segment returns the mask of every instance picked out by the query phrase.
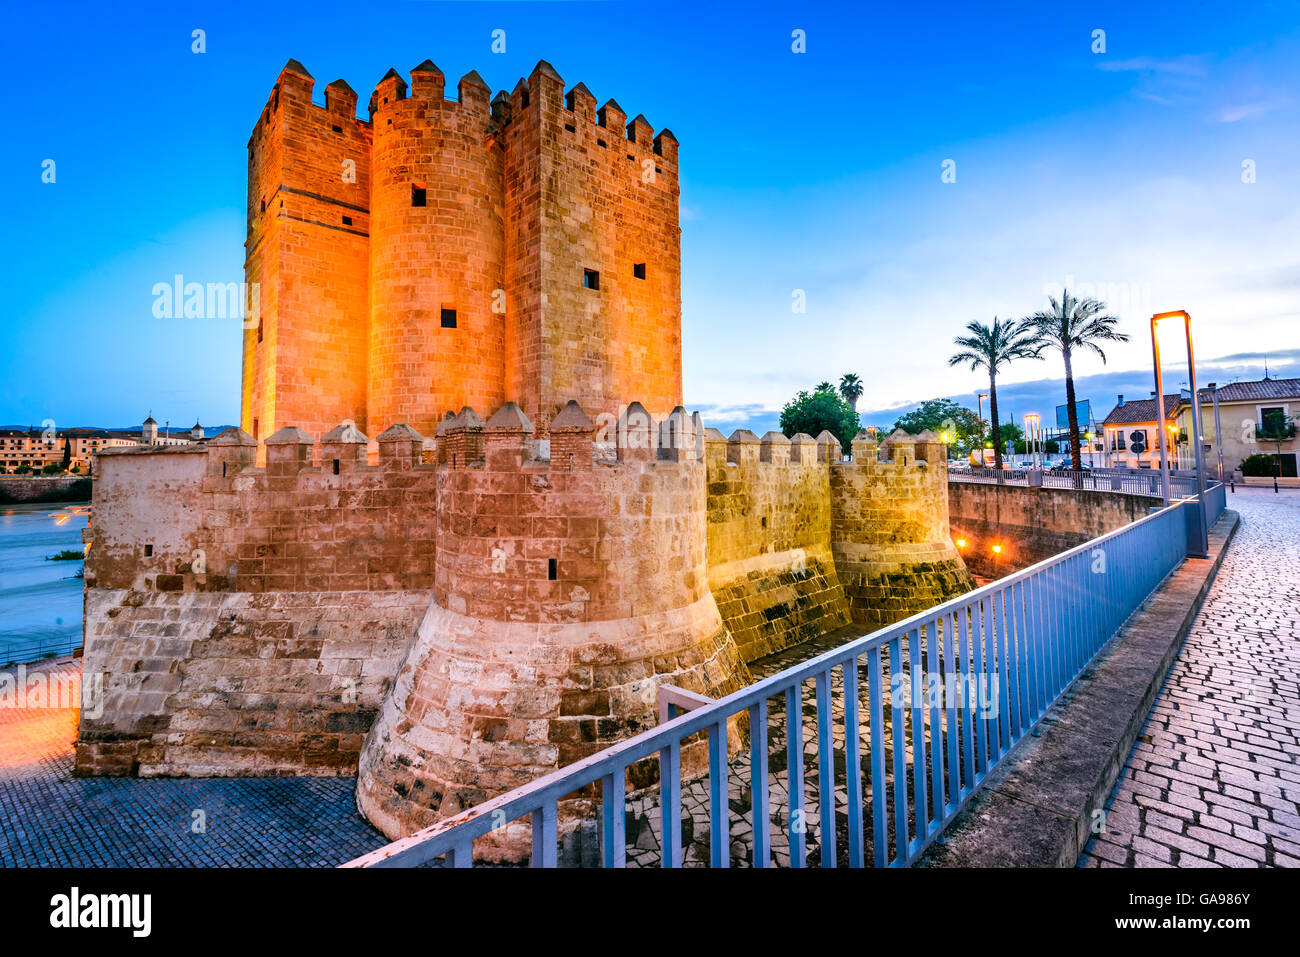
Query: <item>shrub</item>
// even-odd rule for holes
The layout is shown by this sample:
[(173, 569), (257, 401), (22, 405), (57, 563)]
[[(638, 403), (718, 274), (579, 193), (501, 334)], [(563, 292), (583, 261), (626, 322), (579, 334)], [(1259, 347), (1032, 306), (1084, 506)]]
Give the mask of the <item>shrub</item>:
[(1240, 463), (1239, 468), (1243, 476), (1262, 477), (1272, 477), (1275, 472), (1275, 461), (1272, 455), (1256, 453), (1249, 456)]

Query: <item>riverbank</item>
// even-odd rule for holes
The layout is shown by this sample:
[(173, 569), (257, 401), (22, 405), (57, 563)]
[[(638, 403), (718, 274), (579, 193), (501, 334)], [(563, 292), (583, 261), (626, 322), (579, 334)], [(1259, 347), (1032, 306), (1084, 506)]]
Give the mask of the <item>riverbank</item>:
[(0, 505), (24, 504), (89, 503), (91, 499), (92, 480), (89, 476), (73, 475), (52, 476), (0, 476)]

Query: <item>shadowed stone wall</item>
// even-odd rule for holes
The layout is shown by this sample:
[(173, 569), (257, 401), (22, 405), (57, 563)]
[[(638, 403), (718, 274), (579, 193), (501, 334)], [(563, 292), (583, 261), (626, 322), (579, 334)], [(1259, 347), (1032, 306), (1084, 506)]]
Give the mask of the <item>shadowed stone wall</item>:
[[(983, 578), (995, 578), (1032, 565), (1146, 516), (1151, 508), (1161, 505), (1161, 498), (1100, 490), (1000, 485), (990, 483), (949, 482), (948, 492), (952, 542), (965, 542), (958, 548), (972, 573)], [(994, 545), (1002, 546), (1000, 552), (993, 552)]]

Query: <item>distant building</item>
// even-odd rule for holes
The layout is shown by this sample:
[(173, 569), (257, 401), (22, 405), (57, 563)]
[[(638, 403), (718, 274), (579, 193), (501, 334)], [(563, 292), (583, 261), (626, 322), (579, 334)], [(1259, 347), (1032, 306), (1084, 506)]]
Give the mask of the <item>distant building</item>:
[[(1297, 456), (1300, 446), (1295, 438), (1281, 443), (1281, 452), (1275, 443), (1258, 440), (1257, 435), (1265, 429), (1270, 413), (1280, 412), (1289, 421), (1300, 415), (1300, 378), (1280, 379), (1265, 379), (1236, 382), (1217, 387), (1217, 394), (1222, 435), (1223, 466), (1226, 473), (1239, 468), (1242, 461), (1253, 453), (1279, 457), (1280, 476), (1297, 477)], [(1200, 390), (1203, 440), (1208, 469), (1217, 470), (1220, 441), (1215, 429), (1214, 402), (1216, 388), (1212, 385)], [(1179, 428), (1187, 434), (1191, 434), (1191, 405), (1188, 398), (1182, 398), (1179, 410)]]
[(70, 449), (71, 460), (69, 466), (83, 473), (91, 471), (94, 455), (107, 448), (140, 445), (180, 445), (204, 441), (204, 431), (197, 421), (192, 429), (184, 431), (161, 428), (150, 415), (138, 430), (112, 430), (84, 427), (62, 429), (18, 428), (0, 428), (0, 468), (11, 474), (22, 465), (39, 472), (48, 464), (62, 465), (66, 444)]

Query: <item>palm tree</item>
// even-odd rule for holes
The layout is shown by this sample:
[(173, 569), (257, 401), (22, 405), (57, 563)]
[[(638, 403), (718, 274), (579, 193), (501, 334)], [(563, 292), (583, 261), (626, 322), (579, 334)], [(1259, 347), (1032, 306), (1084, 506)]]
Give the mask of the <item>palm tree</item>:
[(833, 393), (836, 392), (835, 386), (829, 381), (824, 380), (815, 386), (814, 392), (829, 392)]
[(989, 376), (989, 392), (993, 447), (996, 467), (1000, 472), (1002, 465), (1002, 448), (1000, 438), (996, 383), (998, 371), (1014, 359), (1040, 358), (1040, 347), (1031, 324), (1026, 320), (1000, 320), (995, 316), (991, 325), (986, 325), (974, 319), (965, 326), (970, 335), (955, 337), (953, 341), (961, 350), (949, 358), (949, 366), (968, 364), (972, 370), (984, 368)]
[(863, 387), (860, 379), (856, 374), (846, 373), (840, 380), (839, 389), (840, 393), (854, 411), (856, 411), (856, 404), (863, 392)]
[(1081, 446), (1072, 363), (1073, 352), (1086, 349), (1096, 353), (1105, 362), (1106, 356), (1099, 342), (1128, 342), (1129, 336), (1117, 330), (1118, 318), (1105, 314), (1106, 304), (1089, 296), (1081, 299), (1070, 295), (1064, 288), (1061, 300), (1049, 296), (1050, 309), (1035, 313), (1024, 320), (1033, 326), (1041, 347), (1051, 348), (1060, 352), (1064, 359), (1069, 436), (1073, 470), (1078, 473), (1082, 467)]

